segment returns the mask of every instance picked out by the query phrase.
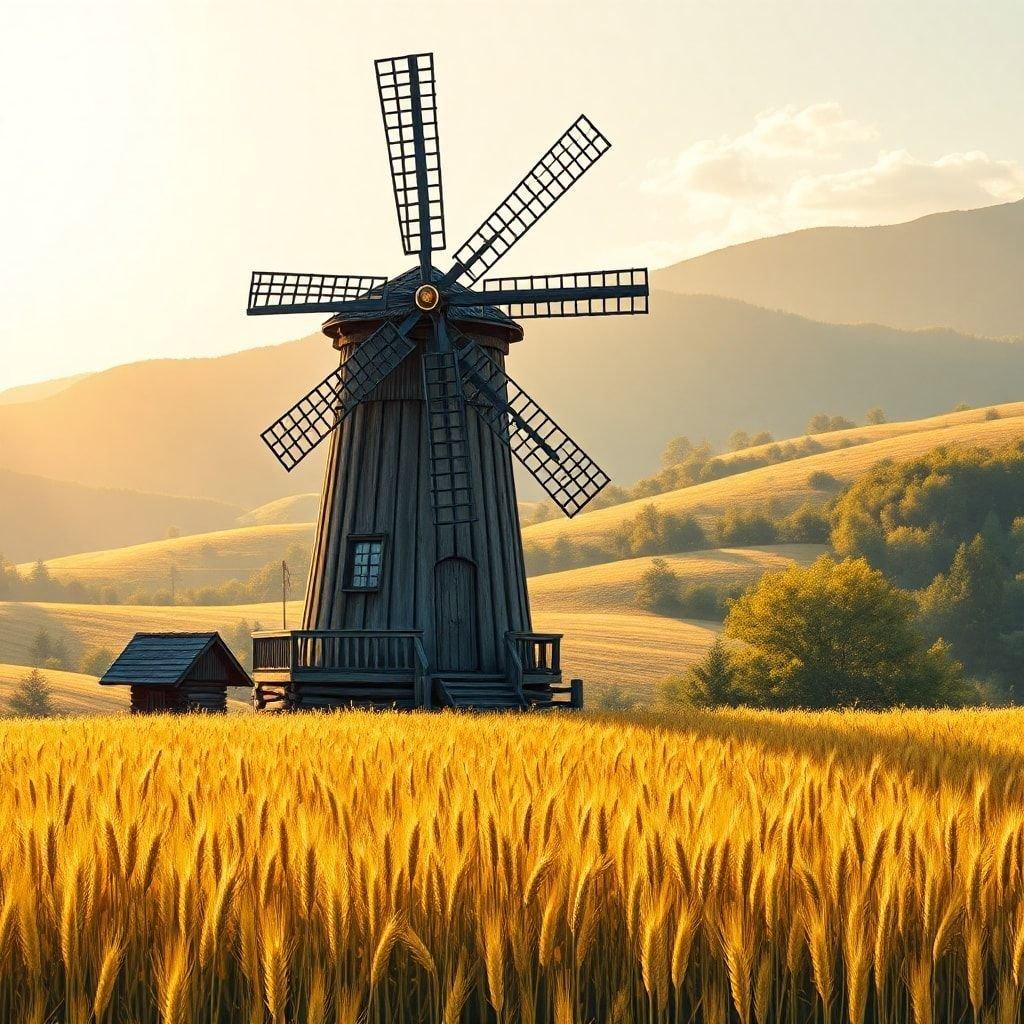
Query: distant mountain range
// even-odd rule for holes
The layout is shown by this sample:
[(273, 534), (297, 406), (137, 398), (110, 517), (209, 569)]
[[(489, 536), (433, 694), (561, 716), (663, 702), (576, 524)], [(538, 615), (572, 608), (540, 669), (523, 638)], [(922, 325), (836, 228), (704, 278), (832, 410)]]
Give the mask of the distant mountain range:
[(940, 213), (893, 226), (816, 228), (763, 239), (712, 252), (659, 271), (653, 276), (656, 287), (680, 293), (717, 295), (836, 323), (877, 323), (909, 329), (943, 326), (965, 333), (996, 337), (1024, 337), (1024, 200), (980, 209)]
[(93, 487), (0, 469), (0, 555), (13, 562), (41, 559), (73, 552), (124, 546), (167, 536), (170, 529), (189, 534), (231, 527), (240, 511), (237, 507), (217, 501)]
[[(892, 419), (913, 419), (946, 411), (960, 401), (978, 407), (1024, 397), (1024, 345), (977, 336), (1024, 336), (1024, 206), (1023, 202), (960, 213), (941, 214), (890, 227), (804, 231), (721, 250), (655, 273), (650, 316), (526, 321), (527, 338), (508, 357), (508, 371), (622, 484), (653, 471), (665, 440), (680, 433), (721, 443), (736, 429), (770, 431), (782, 437), (800, 434), (811, 414), (821, 411), (862, 420), (868, 407), (880, 405)], [(336, 355), (322, 334), (211, 359), (153, 360), (0, 393), (0, 506), (0, 549), (7, 557), (32, 558), (163, 537), (170, 524), (189, 531), (230, 525), (221, 515), (319, 491), (325, 445), (290, 474), (282, 470), (259, 439), (259, 431), (336, 365)], [(146, 493), (122, 498), (125, 515), (98, 511), (105, 498), (48, 493), (38, 478)], [(211, 500), (221, 505), (164, 507), (165, 495)], [(296, 513), (288, 504), (255, 512), (255, 520)], [(540, 490), (527, 481), (520, 496), (536, 499)]]

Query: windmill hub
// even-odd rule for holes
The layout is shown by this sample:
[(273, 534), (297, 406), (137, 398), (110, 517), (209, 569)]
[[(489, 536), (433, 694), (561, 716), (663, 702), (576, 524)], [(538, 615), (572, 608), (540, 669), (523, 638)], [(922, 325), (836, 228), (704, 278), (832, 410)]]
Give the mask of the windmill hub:
[(426, 311), (430, 311), (434, 309), (439, 305), (440, 299), (440, 294), (437, 288), (431, 284), (422, 284), (416, 290), (414, 297), (415, 304), (421, 310)]

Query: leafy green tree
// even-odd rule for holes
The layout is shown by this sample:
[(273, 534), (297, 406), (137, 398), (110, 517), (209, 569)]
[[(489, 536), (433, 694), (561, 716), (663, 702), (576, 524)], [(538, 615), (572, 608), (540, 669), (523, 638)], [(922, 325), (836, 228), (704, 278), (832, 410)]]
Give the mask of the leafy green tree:
[(915, 602), (861, 558), (837, 562), (825, 555), (808, 567), (794, 566), (782, 572), (766, 574), (758, 583), (732, 604), (725, 623), (726, 636), (743, 644), (734, 658), (738, 686), (753, 702), (767, 706), (820, 708), (850, 706), (879, 709), (900, 705), (933, 706), (962, 702), (966, 696), (960, 665), (951, 659), (947, 646), (938, 641), (930, 647), (914, 626)]
[(747, 448), (751, 446), (751, 438), (748, 432), (743, 430), (737, 430), (732, 433), (728, 440), (728, 446), (730, 451), (738, 451)]
[(663, 558), (654, 558), (650, 566), (642, 575), (638, 584), (635, 599), (636, 605), (641, 609), (667, 615), (675, 614), (679, 607), (680, 580), (678, 575)]
[(778, 531), (774, 521), (767, 514), (752, 510), (732, 509), (716, 521), (716, 535), (719, 543), (724, 546), (746, 546), (772, 544), (778, 541)]
[(33, 668), (22, 680), (16, 690), (7, 701), (8, 711), (13, 715), (33, 717), (47, 717), (56, 713), (52, 688), (44, 676), (37, 668)]
[(773, 435), (767, 431), (761, 431), (754, 434), (750, 440), (751, 446), (761, 446), (771, 444), (774, 440)]
[(874, 406), (868, 410), (866, 417), (867, 424), (876, 425), (887, 423), (887, 419), (884, 410), (878, 406)]

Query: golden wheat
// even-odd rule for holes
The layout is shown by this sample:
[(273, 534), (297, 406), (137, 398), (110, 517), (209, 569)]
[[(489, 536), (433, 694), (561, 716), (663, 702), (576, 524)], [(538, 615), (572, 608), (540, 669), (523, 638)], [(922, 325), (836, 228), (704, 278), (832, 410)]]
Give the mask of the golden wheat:
[(811, 714), (735, 712), (624, 720), (577, 717), (362, 714), (265, 718), (121, 718), (0, 724), (0, 1020), (130, 1022), (405, 1022), (663, 1021), (813, 1024), (1020, 1020), (1024, 975), (1024, 774), (1018, 748), (1024, 711)]

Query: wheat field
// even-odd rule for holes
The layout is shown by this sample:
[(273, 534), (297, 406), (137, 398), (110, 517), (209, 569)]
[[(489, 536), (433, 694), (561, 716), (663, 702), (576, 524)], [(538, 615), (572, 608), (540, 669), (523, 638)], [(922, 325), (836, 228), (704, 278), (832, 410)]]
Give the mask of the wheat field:
[(0, 822), (0, 1020), (16, 1022), (246, 1022), (312, 1024), (398, 1021), (507, 1022), (667, 1021), (814, 1024), (1018, 1020), (1024, 960), (1024, 787), (1018, 743), (1024, 712), (829, 714), (689, 713), (662, 719), (345, 713), (334, 716), (118, 719), (0, 723)]

